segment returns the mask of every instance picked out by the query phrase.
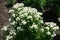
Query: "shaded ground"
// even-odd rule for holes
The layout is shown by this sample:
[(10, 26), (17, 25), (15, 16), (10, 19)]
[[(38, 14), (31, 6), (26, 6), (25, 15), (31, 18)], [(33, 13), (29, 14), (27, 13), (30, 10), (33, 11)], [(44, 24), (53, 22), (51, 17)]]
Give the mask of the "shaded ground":
[[(5, 6), (6, 2), (5, 0), (0, 0), (0, 29), (4, 26), (5, 25), (9, 23), (8, 20), (9, 16), (10, 17), (8, 13), (8, 8)], [(60, 31), (55, 32), (57, 33), (57, 36), (53, 38), (55, 39), (53, 40), (60, 40)], [(4, 40), (3, 39), (2, 35), (3, 37), (2, 32), (2, 31), (0, 30), (0, 36), (0, 40)], [(51, 21), (53, 19), (52, 17)], [(45, 13), (45, 15), (46, 15), (46, 14)], [(48, 17), (48, 16), (47, 15), (47, 17)], [(46, 17), (45, 16), (45, 18), (46, 18)], [(50, 18), (51, 18), (51, 17), (50, 16)], [(49, 18), (49, 20), (50, 20), (50, 19)]]
[[(0, 29), (4, 26), (5, 25), (9, 23), (8, 20), (9, 17), (8, 10), (5, 6), (5, 0), (0, 0)], [(0, 30), (0, 36), (0, 40), (3, 40), (2, 35), (2, 31)]]

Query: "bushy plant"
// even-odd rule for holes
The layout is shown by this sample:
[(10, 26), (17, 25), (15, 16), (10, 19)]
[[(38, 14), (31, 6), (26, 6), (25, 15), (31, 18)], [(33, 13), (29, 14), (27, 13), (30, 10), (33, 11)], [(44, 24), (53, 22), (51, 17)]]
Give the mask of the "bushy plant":
[(10, 24), (6, 26), (5, 25), (2, 29), (4, 32), (5, 40), (52, 40), (53, 37), (56, 36), (55, 31), (59, 29), (59, 28), (56, 24), (52, 22), (50, 23), (51, 22), (46, 22), (44, 25), (43, 20), (42, 16), (41, 18), (42, 13), (37, 11), (37, 9), (29, 7), (24, 7), (24, 4), (22, 3), (18, 3), (14, 5), (13, 6), (11, 10), (9, 10), (9, 13), (11, 13), (11, 18), (9, 18)]

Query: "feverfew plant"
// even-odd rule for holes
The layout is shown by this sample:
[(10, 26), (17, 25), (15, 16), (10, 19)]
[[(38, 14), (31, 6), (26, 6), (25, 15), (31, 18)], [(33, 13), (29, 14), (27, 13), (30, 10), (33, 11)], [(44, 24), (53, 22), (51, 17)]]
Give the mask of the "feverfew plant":
[(44, 25), (43, 20), (42, 16), (41, 18), (42, 13), (37, 11), (37, 9), (29, 7), (24, 7), (24, 4), (22, 3), (17, 3), (14, 5), (13, 6), (11, 10), (9, 10), (9, 13), (11, 13), (11, 18), (9, 18), (10, 24), (8, 25), (3, 27), (2, 30), (4, 31), (5, 39), (6, 40), (52, 40), (53, 37), (56, 36), (55, 31), (59, 29), (59, 28), (55, 23), (51, 22), (52, 23), (46, 22)]

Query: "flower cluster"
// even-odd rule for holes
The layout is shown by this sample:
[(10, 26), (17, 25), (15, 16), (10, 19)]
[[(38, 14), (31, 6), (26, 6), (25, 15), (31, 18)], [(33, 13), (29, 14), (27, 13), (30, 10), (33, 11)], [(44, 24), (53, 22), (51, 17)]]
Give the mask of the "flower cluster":
[(59, 23), (60, 22), (60, 18), (58, 18)]
[(42, 15), (42, 13), (37, 11), (37, 9), (29, 7), (24, 7), (24, 4), (22, 3), (18, 3), (14, 5), (10, 11), (9, 9), (9, 13), (11, 13), (11, 18), (9, 18), (10, 24), (6, 26), (5, 26), (1, 29), (6, 32), (8, 32), (6, 34), (6, 38), (5, 36), (6, 40), (39, 40), (39, 39), (43, 40), (45, 38), (46, 39), (47, 37), (48, 40), (52, 37), (56, 36), (55, 31), (59, 29), (59, 28), (55, 23), (51, 22), (52, 23), (46, 22), (44, 25), (43, 20), (43, 19), (41, 15)]
[(47, 22), (44, 24), (48, 26), (44, 28), (46, 28), (49, 32), (47, 34), (49, 35), (50, 33), (52, 37), (56, 36), (55, 31), (59, 29), (59, 28), (56, 23), (51, 22)]

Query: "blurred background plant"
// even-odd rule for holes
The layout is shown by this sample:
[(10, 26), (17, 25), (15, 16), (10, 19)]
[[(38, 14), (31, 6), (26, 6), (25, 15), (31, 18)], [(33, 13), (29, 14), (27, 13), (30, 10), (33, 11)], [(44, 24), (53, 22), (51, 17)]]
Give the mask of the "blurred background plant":
[(12, 4), (13, 5), (18, 1), (16, 0), (5, 0), (7, 1), (7, 5), (8, 7), (11, 6), (12, 8)]
[(7, 0), (7, 4), (10, 5), (8, 4), (12, 5), (16, 3), (16, 2), (20, 2), (21, 3), (22, 2), (27, 6), (33, 7), (39, 10), (40, 11), (44, 12), (47, 11), (51, 11), (47, 9), (53, 9), (55, 13), (56, 12), (58, 14), (60, 14), (60, 1), (58, 0)]
[[(23, 3), (25, 3), (26, 6), (29, 6), (37, 8), (39, 11), (41, 8), (42, 12), (43, 10), (52, 9), (56, 12), (56, 10), (59, 11), (60, 9), (59, 10), (60, 5), (60, 1), (58, 0), (24, 0)], [(58, 8), (58, 9), (57, 10), (57, 8)]]
[(46, 0), (24, 0), (23, 3), (27, 6), (29, 6), (34, 7), (40, 11), (44, 10), (44, 6), (46, 5)]
[(46, 5), (45, 7), (48, 8), (50, 8), (55, 11), (53, 12), (56, 12), (56, 14), (60, 15), (60, 1), (58, 0), (47, 0)]

